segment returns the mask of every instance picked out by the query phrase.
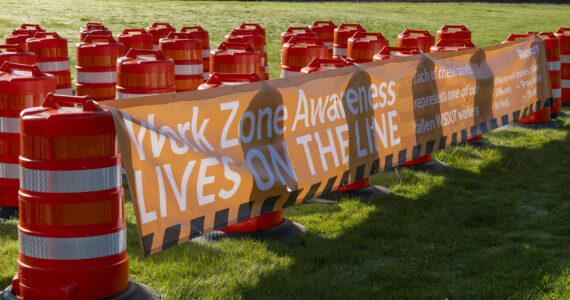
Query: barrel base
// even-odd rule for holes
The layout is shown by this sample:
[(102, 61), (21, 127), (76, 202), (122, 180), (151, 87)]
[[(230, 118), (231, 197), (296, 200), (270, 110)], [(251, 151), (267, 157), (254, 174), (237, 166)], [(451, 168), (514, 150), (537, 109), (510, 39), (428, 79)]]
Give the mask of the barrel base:
[(306, 232), (306, 227), (303, 225), (292, 221), (286, 218), (285, 217), (280, 225), (274, 227), (261, 230), (245, 232), (234, 232), (214, 231), (205, 235), (192, 239), (193, 242), (203, 243), (216, 242), (228, 238), (238, 240), (248, 238), (258, 240), (278, 240), (290, 238), (298, 234)]
[(18, 207), (0, 207), (0, 220), (7, 220), (13, 217), (16, 218), (18, 218)]
[(569, 115), (564, 112), (561, 111), (560, 113), (554, 114), (551, 115), (551, 118), (554, 118), (552, 119), (561, 117), (564, 118), (569, 117)]
[(560, 124), (559, 124), (552, 120), (549, 121), (541, 123), (514, 123), (503, 126), (502, 128), (515, 128), (534, 129), (553, 129), (560, 128)]
[[(160, 294), (154, 289), (144, 284), (133, 281), (129, 281), (129, 285), (127, 289), (123, 292), (115, 296), (105, 299), (112, 300), (156, 300), (161, 299)], [(11, 285), (3, 291), (0, 295), (0, 300), (21, 300), (21, 298), (16, 297), (12, 292), (12, 287)]]
[(563, 101), (562, 103), (562, 107), (570, 107), (570, 102), (567, 102)]
[(497, 148), (498, 146), (488, 141), (486, 138), (482, 137), (482, 138), (478, 140), (474, 140), (470, 141), (471, 140), (466, 141), (467, 144), (478, 148)]
[(413, 171), (426, 172), (437, 172), (444, 169), (445, 168), (447, 168), (447, 164), (441, 161), (434, 158), (431, 159), (431, 160), (425, 163), (421, 164), (405, 165), (403, 164), (396, 167), (393, 169), (408, 169)]
[(118, 295), (106, 299), (109, 300), (139, 300), (137, 299), (146, 300), (156, 300), (161, 299), (160, 294), (153, 288), (145, 284), (129, 280), (129, 286), (125, 291)]
[(381, 186), (373, 185), (371, 184), (364, 188), (351, 190), (344, 190), (340, 191), (338, 190), (322, 194), (318, 197), (308, 200), (304, 201), (304, 203), (336, 203), (344, 198), (352, 198), (357, 197), (361, 200), (371, 200), (383, 197), (392, 193), (388, 188)]

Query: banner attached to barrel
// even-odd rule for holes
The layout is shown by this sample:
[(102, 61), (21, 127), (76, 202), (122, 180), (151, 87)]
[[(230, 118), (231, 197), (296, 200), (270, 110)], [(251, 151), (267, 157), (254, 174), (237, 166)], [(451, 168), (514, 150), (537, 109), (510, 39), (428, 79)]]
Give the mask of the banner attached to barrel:
[(113, 111), (121, 150), (145, 255), (152, 254), (214, 230), (295, 204), (346, 185), (410, 160), (459, 143), (485, 132), (510, 123), (551, 105), (552, 97), (543, 42), (534, 37), (507, 44), (456, 52), (419, 55), (348, 67), (302, 76), (206, 90), (117, 101), (101, 102)]

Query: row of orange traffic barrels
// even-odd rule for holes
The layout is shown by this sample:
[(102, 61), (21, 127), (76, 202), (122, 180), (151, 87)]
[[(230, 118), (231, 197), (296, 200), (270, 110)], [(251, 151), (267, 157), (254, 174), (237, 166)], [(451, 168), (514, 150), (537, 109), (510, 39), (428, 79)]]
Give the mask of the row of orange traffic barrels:
[[(160, 49), (160, 40), (167, 37), (172, 33), (176, 33), (176, 28), (167, 23), (156, 22), (145, 29), (140, 28), (130, 29), (125, 29), (122, 33), (117, 36), (117, 41), (123, 44), (123, 54), (126, 54), (130, 48), (138, 49), (155, 50)], [(180, 28), (180, 32), (185, 33), (192, 33), (192, 38), (201, 40), (204, 79), (207, 79), (209, 68), (209, 53), (210, 49), (209, 42), (209, 33), (200, 26), (188, 26)], [(94, 35), (112, 35), (111, 31), (101, 23), (90, 22), (80, 28), (80, 42), (89, 34)]]
[[(200, 57), (203, 53), (200, 39), (195, 36), (195, 32), (171, 32), (167, 37), (159, 40), (159, 50), (148, 50), (130, 49), (128, 53), (117, 60), (117, 98), (121, 99), (149, 95), (196, 90), (204, 82), (200, 75), (203, 69), (200, 63)], [(210, 51), (209, 56), (209, 74), (222, 73), (255, 73), (262, 79), (268, 79), (267, 54), (266, 50), (265, 29), (254, 23), (245, 23), (233, 30), (217, 48)]]
[[(194, 90), (209, 76), (210, 71), (231, 73), (242, 72), (254, 72), (259, 74), (262, 79), (268, 79), (267, 50), (264, 28), (255, 23), (244, 23), (230, 33), (221, 45), (210, 53), (208, 32), (199, 26), (183, 27), (179, 33), (167, 23), (156, 23), (146, 29), (127, 29), (115, 40), (108, 29), (99, 23), (90, 23), (80, 28), (80, 42), (76, 47), (77, 58), (76, 95), (89, 95), (98, 100), (135, 97), (135, 96)], [(64, 56), (67, 64), (48, 65), (46, 71), (54, 71), (55, 67), (65, 68), (67, 79), (66, 94), (71, 94), (71, 86), (66, 41), (55, 33), (49, 33), (50, 37), (42, 38), (44, 45), (58, 44), (58, 49), (41, 50), (50, 53), (63, 53), (57, 57)], [(46, 35), (45, 31), (36, 25), (25, 24), (21, 27), (31, 27), (38, 32), (33, 35)], [(158, 48), (162, 53), (152, 52), (158, 40)], [(174, 61), (174, 79), (171, 73), (172, 67), (170, 59)], [(47, 64), (39, 61), (41, 70)], [(21, 53), (27, 48), (12, 50)], [(20, 34), (22, 29), (18, 29), (13, 35)], [(214, 57), (210, 64), (210, 56)], [(126, 50), (135, 49), (131, 52)], [(57, 90), (62, 93), (62, 89)]]
[[(331, 55), (331, 35), (333, 56), (346, 58), (356, 63), (368, 62), (373, 54), (389, 43), (380, 33), (368, 33), (360, 24), (342, 24), (337, 27), (331, 21), (318, 21), (307, 27), (292, 27), (282, 34), (282, 77), (295, 75), (314, 57), (324, 58)], [(227, 36), (221, 50), (231, 50), (218, 52), (219, 72), (258, 72), (263, 80), (268, 78), (265, 30), (257, 24), (244, 24)], [(65, 47), (66, 41), (53, 33), (49, 42), (39, 39), (47, 50), (40, 48), (39, 53), (52, 53), (37, 59), (41, 69), (55, 75), (58, 80), (58, 93), (71, 93), (68, 55)], [(149, 33), (143, 30), (125, 30), (124, 34), (118, 36), (118, 40), (123, 43), (123, 52), (131, 46), (144, 49), (156, 46), (156, 40), (160, 49), (160, 38), (175, 33), (175, 28), (166, 23), (156, 23), (147, 29)], [(88, 94), (97, 99), (113, 99), (113, 79), (102, 82), (102, 78), (78, 80), (78, 95)], [(180, 86), (177, 91), (191, 90), (197, 88), (199, 80), (195, 78), (198, 66), (187, 60), (176, 60), (175, 82)], [(398, 46), (414, 44), (424, 52), (433, 47), (434, 39), (427, 31), (405, 30), (398, 38)], [(465, 26), (445, 25), (438, 32), (437, 36), (441, 41), (462, 40), (470, 40), (471, 33)], [(207, 32), (199, 27), (183, 27), (182, 32), (193, 32), (184, 39), (200, 39), (202, 42), (203, 72), (209, 58), (204, 58), (204, 51), (208, 51), (210, 45), (204, 45), (208, 38)], [(100, 23), (90, 23), (80, 28), (80, 37), (83, 41), (88, 35), (101, 35), (110, 36), (111, 32)], [(78, 68), (102, 69), (94, 72), (83, 71), (82, 75), (89, 73), (99, 77), (103, 74), (110, 78), (113, 73), (102, 70), (113, 67), (107, 63), (83, 66), (78, 62)], [(568, 85), (568, 78), (553, 81), (559, 84), (555, 91), (554, 109), (557, 114), (562, 100), (558, 96), (568, 89), (561, 86)], [(13, 36), (18, 36), (16, 31), (28, 30), (47, 37), (48, 33), (37, 25), (23, 24), (22, 28), (15, 30)], [(175, 44), (193, 44), (188, 41), (180, 41), (182, 35), (178, 35), (174, 42), (164, 44), (171, 45), (181, 53), (185, 50), (194, 51), (194, 49), (185, 49)], [(261, 56), (261, 70), (255, 70), (257, 56)], [(241, 47), (244, 53), (234, 54), (228, 52), (237, 52), (231, 48)], [(246, 46), (241, 46), (230, 43), (240, 43), (249, 44), (253, 51)], [(436, 48), (435, 51), (446, 51), (447, 42), (443, 47)], [(555, 68), (561, 64), (553, 62), (549, 65)], [(79, 57), (82, 51), (78, 51), (78, 61), (83, 61)], [(116, 59), (116, 54), (109, 56)], [(111, 48), (118, 48), (110, 44)], [(565, 36), (562, 30), (561, 37)], [(562, 66), (561, 73), (565, 71)], [(252, 29), (247, 27), (253, 25)], [(552, 53), (556, 52), (554, 47)]]
[[(331, 32), (333, 38), (332, 57), (343, 58), (355, 63), (363, 63), (372, 61), (372, 56), (390, 43), (379, 33), (369, 33), (359, 24), (342, 24), (336, 28), (332, 22), (328, 23), (321, 21), (328, 34), (325, 38), (321, 38), (313, 31), (317, 22), (309, 27), (290, 27), (281, 36), (282, 47), (281, 54), (281, 77), (287, 77), (299, 75), (300, 69), (314, 58), (323, 58), (330, 57), (325, 41), (330, 43)], [(540, 32), (529, 32), (523, 36), (536, 35), (545, 42), (546, 53), (553, 93), (552, 115), (560, 114), (562, 101), (570, 103), (570, 35), (566, 33), (570, 29), (560, 28), (556, 33)], [(436, 37), (432, 36), (428, 31), (407, 29), (398, 36), (398, 47), (413, 47), (424, 53), (431, 52), (454, 51), (476, 47), (471, 43), (471, 32), (463, 25), (444, 25), (437, 33)], [(532, 121), (533, 116), (527, 120)]]
[[(337, 26), (331, 21), (315, 21), (312, 25), (305, 27), (290, 27), (281, 34), (282, 62), (281, 77), (286, 77), (298, 75), (300, 69), (314, 57), (323, 58), (341, 58), (348, 59), (356, 63), (362, 63), (371, 61), (371, 57), (383, 48), (388, 45), (388, 41), (379, 33), (368, 32), (361, 24), (350, 24), (344, 23)], [(426, 54), (435, 43), (435, 39), (428, 31), (407, 30), (398, 36), (398, 47), (417, 47)], [(464, 25), (445, 25), (438, 31), (437, 41), (444, 39), (470, 39), (471, 33)]]
[[(390, 51), (389, 42), (379, 33), (369, 33), (359, 24), (342, 24), (335, 28), (334, 24), (326, 24), (329, 35), (327, 39), (330, 43), (330, 33), (332, 32), (333, 41), (332, 58), (343, 58), (354, 63), (364, 63), (388, 57)], [(299, 75), (303, 65), (315, 58), (324, 58), (331, 55), (326, 50), (325, 41), (312, 32), (311, 27), (291, 27), (281, 35), (282, 49), (281, 77), (289, 77)], [(416, 53), (457, 51), (476, 47), (471, 41), (471, 32), (463, 25), (444, 25), (437, 33), (437, 39), (427, 31), (407, 29), (397, 37), (399, 50), (410, 51), (414, 49)], [(545, 123), (550, 121), (551, 115), (555, 116), (561, 112), (561, 89), (570, 85), (570, 81), (561, 81), (560, 73), (564, 74), (564, 64), (561, 69), (559, 39), (566, 42), (567, 47), (570, 47), (570, 35), (565, 39), (565, 29), (561, 28), (555, 37), (552, 33), (530, 32), (523, 36), (536, 35), (544, 40), (553, 94), (553, 99), (551, 107), (547, 107), (519, 121), (519, 123)], [(432, 159), (430, 153), (406, 163), (408, 165), (415, 165), (427, 163)], [(468, 142), (477, 142), (482, 140), (482, 136), (478, 135), (468, 140)], [(570, 98), (564, 97), (564, 101), (570, 102)], [(505, 42), (510, 41), (510, 37)]]

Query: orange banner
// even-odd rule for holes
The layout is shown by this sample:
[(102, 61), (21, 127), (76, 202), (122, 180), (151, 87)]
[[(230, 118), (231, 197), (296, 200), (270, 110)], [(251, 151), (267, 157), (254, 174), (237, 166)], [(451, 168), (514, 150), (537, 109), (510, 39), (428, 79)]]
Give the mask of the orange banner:
[(480, 134), (512, 122), (551, 105), (552, 99), (543, 41), (532, 37), (512, 43), (462, 51), (419, 55), (354, 66), (302, 76), (213, 89), (116, 101), (101, 102), (112, 110), (145, 255), (152, 254), (214, 230), (295, 204), (346, 185), (423, 155), (455, 145)]

